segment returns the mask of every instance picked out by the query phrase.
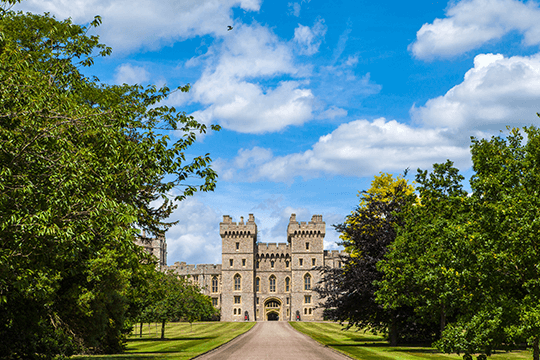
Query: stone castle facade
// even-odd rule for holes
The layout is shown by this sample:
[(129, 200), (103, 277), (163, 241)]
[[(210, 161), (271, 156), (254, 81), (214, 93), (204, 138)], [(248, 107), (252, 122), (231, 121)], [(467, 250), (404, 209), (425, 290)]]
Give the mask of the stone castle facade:
[(147, 237), (143, 230), (142, 236), (134, 242), (140, 246), (141, 246), (149, 253), (153, 255), (157, 258), (157, 266), (158, 270), (165, 269), (167, 264), (167, 246), (165, 236), (163, 233), (154, 238)]
[(323, 244), (325, 233), (325, 225), (321, 215), (314, 215), (309, 222), (297, 222), (295, 213), (291, 215), (287, 230), (287, 243), (259, 243), (257, 236), (257, 227), (253, 214), (249, 214), (247, 222), (241, 217), (238, 223), (232, 221), (231, 216), (225, 215), (220, 225), (220, 235), (222, 239), (222, 264), (189, 265), (184, 262), (178, 262), (171, 266), (164, 268), (182, 276), (189, 277), (202, 288), (203, 293), (211, 297), (214, 306), (221, 309), (221, 321), (269, 321), (273, 320), (286, 321), (299, 320), (306, 321), (323, 319), (322, 309), (318, 308), (319, 302), (317, 295), (312, 289), (320, 281), (320, 273), (313, 268), (318, 266), (341, 267), (341, 253), (337, 251), (324, 251)]

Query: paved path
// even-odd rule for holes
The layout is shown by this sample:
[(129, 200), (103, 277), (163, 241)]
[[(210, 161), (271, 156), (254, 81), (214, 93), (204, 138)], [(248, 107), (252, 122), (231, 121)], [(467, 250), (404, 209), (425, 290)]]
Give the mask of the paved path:
[(202, 356), (197, 358), (197, 360), (210, 360), (227, 359), (242, 360), (261, 359), (284, 360), (292, 359), (297, 360), (344, 360), (349, 358), (319, 344), (319, 343), (305, 335), (295, 330), (286, 322), (273, 322), (257, 322), (253, 328), (245, 334), (222, 346)]

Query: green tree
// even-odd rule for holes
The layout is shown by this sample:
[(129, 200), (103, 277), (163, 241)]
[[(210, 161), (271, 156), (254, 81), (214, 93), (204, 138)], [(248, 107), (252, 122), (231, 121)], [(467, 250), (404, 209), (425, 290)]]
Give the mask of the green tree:
[(216, 311), (211, 303), (211, 299), (207, 296), (202, 294), (197, 286), (184, 278), (180, 278), (173, 273), (168, 274), (159, 274), (152, 285), (154, 292), (152, 295), (150, 303), (145, 312), (145, 317), (147, 321), (155, 321), (161, 323), (161, 339), (165, 339), (165, 327), (167, 322), (174, 321), (186, 321), (191, 324), (195, 321), (212, 318)]
[(405, 306), (413, 307), (425, 324), (439, 323), (440, 333), (445, 329), (448, 317), (455, 316), (457, 310), (464, 304), (460, 302), (462, 287), (462, 277), (466, 246), (463, 232), (457, 229), (468, 216), (466, 192), (462, 188), (463, 177), (449, 160), (443, 164), (434, 164), (432, 173), (418, 169), (416, 180), (419, 201), (412, 203), (404, 212), (403, 226), (398, 229), (398, 235), (384, 259), (378, 263), (379, 270), (384, 273), (383, 280), (378, 283), (377, 298), (385, 307), (390, 309)]
[[(180, 193), (174, 200), (181, 200), (198, 190), (213, 191), (217, 175), (210, 166), (209, 154), (187, 159), (184, 152), (207, 127), (183, 113), (159, 104), (172, 92), (167, 88), (132, 86), (110, 86), (83, 75), (82, 69), (93, 64), (93, 56), (107, 56), (112, 50), (99, 43), (97, 36), (88, 36), (86, 27), (73, 24), (70, 20), (59, 21), (49, 16), (16, 13), (8, 9), (14, 1), (2, 2), (0, 13), (0, 336), (0, 353), (7, 358), (49, 358), (57, 354), (69, 355), (74, 352), (107, 352), (120, 351), (129, 328), (126, 318), (129, 314), (131, 287), (141, 283), (142, 250), (132, 243), (141, 228), (153, 235), (171, 225), (164, 221), (174, 208), (174, 203), (166, 197), (174, 189)], [(151, 201), (163, 197), (162, 206), (154, 208)], [(90, 26), (98, 26), (101, 20), (97, 17)], [(168, 135), (173, 131), (177, 139), (172, 142)], [(188, 91), (188, 86), (172, 91)]]
[(473, 139), (471, 149), (474, 173), (471, 179), (471, 214), (469, 220), (464, 224), (467, 243), (473, 258), (467, 265), (469, 279), (463, 293), (470, 298), (467, 309), (456, 321), (448, 326), (437, 346), (443, 350), (469, 353), (481, 351), (489, 354), (492, 349), (526, 341), (533, 347), (533, 359), (539, 359), (540, 313), (540, 270), (538, 266), (540, 229), (540, 199), (538, 192), (540, 181), (540, 131), (535, 127), (520, 129), (511, 129), (507, 136), (499, 136), (488, 139)]
[(360, 204), (354, 212), (346, 218), (345, 223), (334, 226), (341, 235), (342, 243), (351, 255), (342, 258), (343, 267), (334, 269), (330, 268), (322, 268), (322, 282), (314, 289), (324, 301), (325, 314), (329, 319), (346, 323), (348, 327), (368, 328), (388, 333), (392, 345), (396, 345), (398, 341), (425, 337), (427, 328), (419, 326), (412, 308), (404, 306), (387, 310), (376, 301), (377, 281), (382, 280), (382, 273), (377, 269), (377, 265), (382, 259), (395, 239), (397, 229), (402, 226), (402, 211), (410, 202), (415, 203), (413, 189), (403, 178), (394, 179), (389, 174), (383, 174), (374, 180), (370, 189), (362, 193)]

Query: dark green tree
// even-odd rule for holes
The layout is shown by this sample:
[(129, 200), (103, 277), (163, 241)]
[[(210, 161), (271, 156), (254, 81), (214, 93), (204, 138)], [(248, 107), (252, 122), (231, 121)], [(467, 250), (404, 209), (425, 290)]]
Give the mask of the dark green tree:
[(448, 317), (453, 317), (458, 309), (465, 304), (461, 303), (462, 282), (466, 247), (464, 233), (456, 230), (468, 218), (466, 193), (462, 188), (463, 177), (449, 160), (443, 164), (434, 164), (432, 173), (418, 169), (415, 182), (419, 200), (410, 204), (404, 213), (402, 226), (399, 227), (397, 236), (389, 251), (378, 265), (379, 270), (384, 273), (384, 278), (378, 283), (377, 300), (389, 309), (405, 306), (412, 307), (425, 324), (439, 323), (440, 334), (445, 329)]
[(463, 296), (469, 299), (466, 309), (453, 324), (449, 324), (437, 346), (446, 352), (484, 352), (488, 354), (494, 349), (507, 347), (527, 341), (533, 349), (533, 359), (538, 360), (540, 356), (539, 344), (540, 328), (540, 270), (538, 266), (540, 229), (540, 199), (538, 192), (540, 181), (540, 131), (535, 127), (520, 129), (511, 129), (508, 135), (493, 137), (489, 139), (472, 139), (471, 153), (475, 173), (471, 179), (471, 214), (468, 221), (464, 223), (466, 242), (473, 257), (466, 265), (469, 280), (465, 285)]
[[(75, 352), (113, 352), (122, 350), (124, 336), (130, 329), (127, 318), (133, 297), (132, 287), (144, 283), (141, 261), (144, 257), (133, 241), (141, 229), (152, 235), (170, 226), (165, 220), (174, 208), (174, 200), (180, 200), (198, 191), (213, 191), (217, 175), (210, 166), (209, 154), (186, 159), (185, 151), (207, 128), (184, 113), (159, 104), (172, 92), (167, 88), (132, 86), (112, 86), (100, 83), (98, 79), (85, 77), (82, 69), (93, 64), (93, 56), (107, 56), (112, 50), (99, 43), (97, 36), (87, 36), (88, 28), (74, 24), (69, 20), (57, 20), (50, 16), (15, 13), (8, 8), (15, 1), (1, 2), (0, 17), (0, 340), (0, 353), (5, 358), (50, 358), (58, 354), (69, 355)], [(152, 208), (153, 200), (163, 198), (162, 207)], [(174, 199), (166, 198), (174, 188), (180, 194)], [(89, 27), (100, 25), (98, 16)], [(175, 132), (176, 140), (172, 141), (167, 134)], [(188, 86), (172, 91), (188, 91)]]
[(416, 340), (430, 336), (431, 329), (421, 326), (411, 307), (403, 306), (390, 309), (385, 308), (376, 301), (377, 282), (382, 279), (382, 272), (377, 269), (377, 264), (381, 261), (396, 237), (396, 230), (402, 226), (402, 210), (416, 200), (405, 180), (399, 179), (388, 184), (388, 191), (367, 191), (362, 194), (361, 204), (346, 220), (344, 224), (335, 225), (336, 230), (341, 233), (342, 243), (351, 255), (342, 258), (343, 268), (321, 268), (323, 281), (314, 289), (324, 301), (325, 315), (329, 319), (346, 323), (348, 327), (368, 328), (375, 331), (381, 331), (388, 334), (391, 344), (396, 345), (399, 341)]

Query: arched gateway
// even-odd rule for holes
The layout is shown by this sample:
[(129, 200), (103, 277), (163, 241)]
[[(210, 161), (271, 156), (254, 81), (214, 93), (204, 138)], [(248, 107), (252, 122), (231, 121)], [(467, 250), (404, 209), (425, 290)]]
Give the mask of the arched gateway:
[(264, 309), (267, 322), (268, 321), (278, 321), (280, 320), (281, 308), (281, 301), (275, 298), (271, 298), (266, 300), (264, 304)]

